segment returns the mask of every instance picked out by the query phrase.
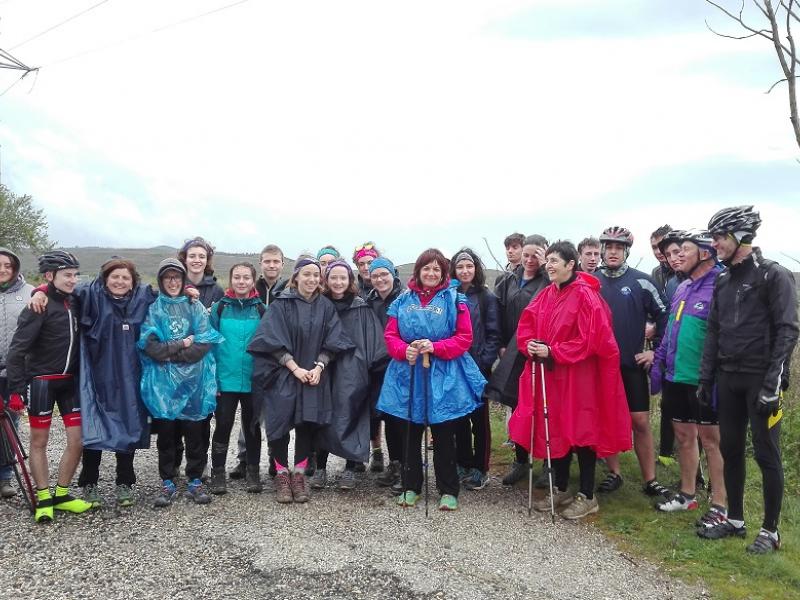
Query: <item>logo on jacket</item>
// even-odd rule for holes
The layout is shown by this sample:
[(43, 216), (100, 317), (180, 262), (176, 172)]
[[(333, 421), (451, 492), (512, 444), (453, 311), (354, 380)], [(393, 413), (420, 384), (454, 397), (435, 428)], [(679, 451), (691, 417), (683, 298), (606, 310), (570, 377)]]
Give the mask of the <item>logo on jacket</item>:
[(699, 301), (694, 304), (694, 309), (695, 309), (699, 311), (703, 310), (705, 307), (705, 306), (704, 302), (700, 301)]
[(441, 307), (437, 306), (430, 305), (430, 304), (424, 307), (420, 305), (414, 304), (408, 305), (407, 312), (420, 311), (431, 312), (437, 315), (442, 315), (444, 311)]
[(621, 288), (620, 291), (621, 294), (626, 296), (631, 295), (632, 291), (630, 287), (629, 286), (625, 286)]

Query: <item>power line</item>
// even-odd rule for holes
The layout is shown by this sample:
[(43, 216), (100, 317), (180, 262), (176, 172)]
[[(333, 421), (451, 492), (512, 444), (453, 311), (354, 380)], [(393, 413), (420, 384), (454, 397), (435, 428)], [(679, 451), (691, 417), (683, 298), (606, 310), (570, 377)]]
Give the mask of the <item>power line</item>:
[(250, 0), (238, 0), (231, 3), (187, 18), (172, 22), (148, 31), (133, 35), (123, 39), (91, 49), (86, 50), (64, 58), (58, 59), (43, 66), (42, 68), (49, 67), (81, 57), (110, 49), (114, 47), (140, 39), (152, 34), (161, 32), (165, 30), (191, 22), (202, 18), (228, 9), (249, 1)]
[(101, 1), (93, 5), (78, 13), (73, 15), (41, 32), (26, 40), (10, 48), (11, 51), (22, 46), (64, 25), (81, 16), (110, 1), (111, 0), (101, 0)]

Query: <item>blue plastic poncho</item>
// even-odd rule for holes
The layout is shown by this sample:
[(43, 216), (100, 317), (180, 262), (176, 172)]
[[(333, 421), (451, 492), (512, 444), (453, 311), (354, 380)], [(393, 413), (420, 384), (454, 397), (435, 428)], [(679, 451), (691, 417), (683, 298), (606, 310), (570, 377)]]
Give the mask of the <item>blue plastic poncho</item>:
[(142, 364), (141, 394), (143, 402), (154, 417), (169, 420), (202, 420), (216, 409), (216, 363), (212, 352), (208, 352), (198, 362), (157, 362), (143, 352), (150, 336), (154, 336), (161, 342), (180, 340), (193, 334), (195, 344), (215, 344), (224, 341), (222, 335), (210, 326), (208, 314), (199, 302), (190, 303), (184, 295), (174, 298), (161, 294), (151, 307), (142, 329), (138, 345)]
[[(404, 420), (409, 420), (410, 374), (414, 368), (414, 395), (411, 408), (411, 420), (416, 423), (436, 424), (459, 418), (471, 413), (481, 404), (480, 400), (486, 381), (470, 354), (466, 352), (455, 359), (445, 360), (431, 356), (431, 366), (427, 375), (420, 359), (413, 368), (405, 361), (392, 360), (387, 369), (377, 407), (381, 411)], [(466, 303), (465, 297), (457, 292), (458, 282), (454, 280), (449, 287), (441, 290), (423, 308), (417, 294), (409, 289), (400, 294), (390, 307), (387, 314), (396, 318), (400, 335), (407, 342), (425, 338), (436, 341), (451, 337), (456, 327), (457, 303)]]

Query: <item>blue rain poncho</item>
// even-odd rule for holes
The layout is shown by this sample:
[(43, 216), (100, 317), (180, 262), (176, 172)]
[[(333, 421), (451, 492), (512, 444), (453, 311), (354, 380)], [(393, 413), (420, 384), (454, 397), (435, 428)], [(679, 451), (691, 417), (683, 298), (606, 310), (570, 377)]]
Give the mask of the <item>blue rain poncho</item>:
[[(141, 395), (145, 405), (155, 418), (171, 420), (203, 420), (216, 409), (216, 359), (206, 346), (203, 356), (198, 356), (199, 345), (217, 344), (223, 341), (222, 335), (210, 326), (208, 314), (199, 302), (190, 302), (184, 295), (174, 298), (161, 294), (152, 305), (141, 331), (138, 345), (142, 364)], [(154, 360), (144, 351), (151, 338), (167, 347), (169, 356), (165, 361)], [(194, 336), (194, 347), (184, 349), (180, 341), (190, 335)]]

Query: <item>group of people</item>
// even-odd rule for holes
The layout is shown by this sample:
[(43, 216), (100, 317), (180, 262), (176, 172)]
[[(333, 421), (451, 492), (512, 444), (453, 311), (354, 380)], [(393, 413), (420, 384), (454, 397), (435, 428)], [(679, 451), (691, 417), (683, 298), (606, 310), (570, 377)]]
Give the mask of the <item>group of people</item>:
[[(612, 494), (623, 485), (618, 454), (635, 449), (644, 491), (663, 512), (699, 509), (700, 447), (707, 457), (711, 489), (709, 510), (697, 521), (697, 534), (708, 539), (745, 535), (743, 511), (745, 443), (748, 422), (764, 484), (765, 521), (748, 551), (766, 553), (780, 548), (778, 522), (784, 488), (779, 441), (782, 393), (788, 385), (789, 361), (798, 337), (796, 289), (792, 274), (751, 246), (761, 220), (751, 205), (717, 211), (704, 230), (659, 228), (650, 238), (659, 265), (650, 276), (627, 264), (634, 235), (616, 225), (578, 244), (513, 233), (504, 240), (509, 263), (490, 291), (481, 257), (466, 247), (449, 258), (433, 247), (421, 253), (405, 286), (394, 265), (371, 241), (356, 247), (349, 261), (332, 245), (298, 258), (288, 279), (283, 279), (284, 255), (277, 245), (264, 247), (258, 267), (244, 261), (231, 267), (227, 291), (215, 283), (212, 246), (202, 238), (193, 239), (159, 265), (156, 289), (141, 282), (134, 263), (120, 257), (107, 261), (96, 280), (78, 284), (78, 259), (66, 251), (51, 251), (38, 259), (45, 284), (33, 290), (21, 277), (19, 257), (0, 247), (0, 357), (5, 368), (2, 394), (11, 413), (29, 412), (31, 470), (37, 489), (36, 522), (51, 521), (55, 511), (84, 512), (103, 503), (97, 487), (102, 450), (116, 453), (117, 505), (133, 504), (134, 454), (156, 434), (161, 488), (154, 506), (168, 506), (177, 498), (180, 467), (185, 457), (186, 496), (201, 505), (227, 492), (228, 478), (244, 478), (247, 492), (261, 492), (262, 431), (267, 437), (269, 471), (278, 503), (308, 502), (312, 490), (327, 487), (329, 454), (346, 460), (337, 485), (350, 490), (360, 469), (377, 472), (376, 484), (391, 488), (399, 506), (415, 507), (424, 487), (422, 439), (430, 433), (440, 510), (456, 510), (461, 489), (480, 490), (489, 483), (490, 400), (509, 406), (508, 433), (516, 458), (502, 483), (511, 486), (531, 474), (531, 459), (545, 461), (535, 485), (548, 491), (533, 507), (577, 520), (599, 510), (598, 494)], [(52, 413), (56, 404), (67, 432), (55, 489), (51, 493), (46, 450)], [(671, 462), (675, 440), (681, 473), (680, 489), (672, 491), (656, 480), (656, 459)], [(649, 420), (651, 393), (662, 395), (661, 445), (657, 454)], [(238, 407), (242, 412), (236, 468), (226, 471), (230, 440)], [(579, 482), (575, 495), (568, 490), (572, 454), (577, 455)], [(71, 496), (69, 487), (80, 462), (83, 498)], [(14, 495), (7, 473), (0, 472), (0, 496)], [(604, 461), (608, 475), (595, 486), (597, 460)]]

